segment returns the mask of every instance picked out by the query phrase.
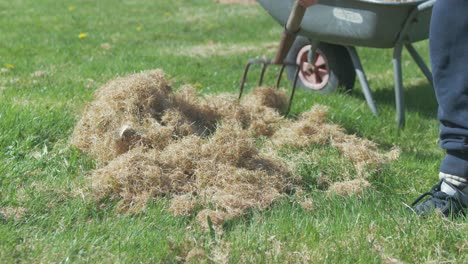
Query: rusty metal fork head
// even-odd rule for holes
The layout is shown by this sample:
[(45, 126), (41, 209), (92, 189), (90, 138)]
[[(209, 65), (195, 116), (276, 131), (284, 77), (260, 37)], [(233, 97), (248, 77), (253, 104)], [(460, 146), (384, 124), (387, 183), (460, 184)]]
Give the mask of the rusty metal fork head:
[(282, 78), (283, 73), (286, 66), (292, 66), (296, 68), (293, 84), (286, 113), (286, 115), (289, 113), (292, 103), (293, 98), (295, 93), (299, 72), (299, 68), (297, 64), (289, 62), (285, 62), (281, 64), (276, 63), (272, 60), (267, 59), (263, 58), (258, 58), (254, 59), (250, 59), (246, 65), (244, 71), (241, 81), (241, 84), (239, 90), (239, 94), (238, 99), (240, 100), (243, 94), (245, 85), (249, 71), (252, 65), (259, 64), (262, 66), (260, 76), (258, 83), (258, 86), (262, 86), (267, 68), (271, 65), (276, 65), (280, 66), (280, 70), (277, 78), (275, 87), (278, 89), (280, 85)]

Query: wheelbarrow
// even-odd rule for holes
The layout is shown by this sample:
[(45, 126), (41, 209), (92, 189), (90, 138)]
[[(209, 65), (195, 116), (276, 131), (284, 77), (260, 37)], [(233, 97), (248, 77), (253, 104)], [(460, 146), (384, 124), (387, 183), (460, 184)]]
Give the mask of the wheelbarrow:
[[(284, 68), (293, 84), (289, 103), (292, 103), (296, 86), (320, 93), (331, 93), (341, 86), (349, 90), (353, 88), (356, 74), (360, 82), (367, 104), (374, 115), (378, 114), (367, 79), (358, 54), (355, 47), (393, 48), (394, 87), (397, 116), (397, 122), (400, 128), (405, 125), (404, 99), (401, 54), (405, 47), (431, 85), (433, 84), (431, 72), (412, 44), (428, 38), (430, 20), (433, 6), (436, 0), (397, 1), (359, 0), (320, 0), (319, 3), (307, 9), (303, 15), (299, 30), (295, 32), (297, 37), (288, 52), (285, 60), (280, 63), (262, 59), (252, 60), (248, 63), (242, 80), (239, 97), (241, 96), (250, 66), (259, 62), (264, 64), (259, 84), (263, 81), (263, 77), (267, 64), (283, 64), (277, 83), (278, 88)], [(294, 0), (257, 0), (264, 9), (281, 25), (286, 25), (294, 11)]]

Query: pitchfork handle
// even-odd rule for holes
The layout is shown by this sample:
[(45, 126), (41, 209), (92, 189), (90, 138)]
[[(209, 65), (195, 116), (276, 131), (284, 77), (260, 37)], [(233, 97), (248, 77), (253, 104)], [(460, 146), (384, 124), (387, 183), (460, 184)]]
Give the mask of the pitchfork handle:
[(283, 64), (284, 60), (296, 38), (296, 33), (300, 30), (300, 25), (305, 14), (306, 8), (299, 4), (299, 0), (296, 0), (293, 5), (293, 7), (286, 25), (284, 30), (282, 36), (279, 46), (279, 48), (274, 61), (274, 64)]

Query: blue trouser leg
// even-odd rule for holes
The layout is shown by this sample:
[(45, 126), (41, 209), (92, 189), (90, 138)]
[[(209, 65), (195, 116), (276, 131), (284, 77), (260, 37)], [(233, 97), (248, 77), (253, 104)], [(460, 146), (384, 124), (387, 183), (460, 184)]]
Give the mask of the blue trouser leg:
[(430, 37), (430, 49), (435, 91), (439, 105), (438, 116), (440, 123), (440, 145), (447, 153), (441, 165), (441, 177), (460, 187), (466, 186), (468, 182), (468, 0), (438, 0), (434, 6), (431, 24)]

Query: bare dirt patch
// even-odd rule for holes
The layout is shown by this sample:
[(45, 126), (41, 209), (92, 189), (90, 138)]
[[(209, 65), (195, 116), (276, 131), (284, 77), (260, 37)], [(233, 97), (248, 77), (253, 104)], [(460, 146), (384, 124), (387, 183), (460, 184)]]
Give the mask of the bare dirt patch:
[[(169, 197), (173, 200), (169, 209), (175, 215), (191, 215), (197, 212), (200, 225), (206, 227), (208, 217), (213, 226), (220, 226), (224, 221), (243, 214), (250, 209), (264, 209), (293, 189), (300, 189), (300, 179), (295, 172), (295, 165), (278, 156), (278, 151), (284, 147), (304, 148), (316, 144), (337, 148), (343, 159), (349, 159), (356, 168), (357, 174), (347, 180), (356, 182), (338, 184), (331, 182), (327, 183), (331, 191), (341, 192), (346, 191), (358, 193), (369, 186), (365, 180), (371, 173), (398, 156), (397, 150), (382, 154), (375, 143), (346, 133), (338, 125), (327, 123), (327, 107), (316, 106), (295, 120), (286, 119), (281, 115), (287, 105), (287, 97), (283, 91), (264, 87), (257, 88), (239, 103), (233, 94), (199, 97), (191, 86), (186, 86), (174, 91), (161, 70), (153, 70), (116, 79), (106, 84), (96, 92), (94, 101), (89, 104), (75, 128), (71, 141), (73, 145), (98, 160), (98, 167), (91, 176), (92, 194), (96, 199), (111, 198), (119, 200), (119, 209), (123, 212), (137, 212), (144, 208), (147, 200)], [(307, 201), (306, 207), (312, 207), (312, 201)]]

